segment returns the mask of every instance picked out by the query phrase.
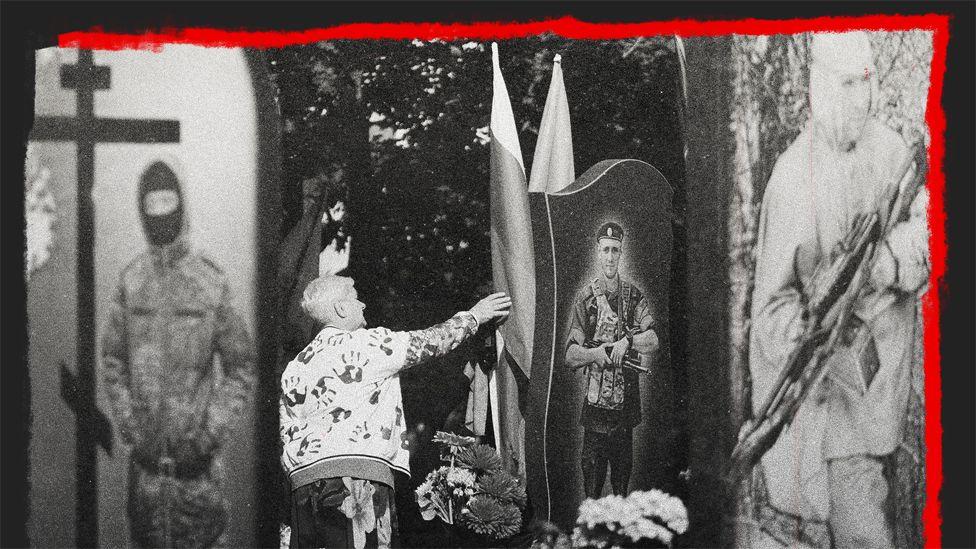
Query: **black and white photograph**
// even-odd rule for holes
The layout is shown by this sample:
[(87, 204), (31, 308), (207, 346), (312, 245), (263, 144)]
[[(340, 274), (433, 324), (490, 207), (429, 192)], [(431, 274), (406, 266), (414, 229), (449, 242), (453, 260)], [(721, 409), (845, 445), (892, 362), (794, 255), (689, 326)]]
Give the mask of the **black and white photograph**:
[[(633, 160), (599, 162), (563, 191), (537, 197), (548, 215), (533, 225), (536, 240), (542, 244), (539, 257), (551, 256), (555, 267), (537, 258), (539, 280), (553, 271), (556, 280), (538, 286), (553, 287), (550, 295), (537, 294), (536, 352), (533, 358), (530, 413), (526, 424), (527, 434), (527, 469), (538, 488), (529, 483), (534, 504), (546, 509), (552, 522), (571, 526), (576, 521), (576, 510), (584, 498), (598, 499), (608, 494), (627, 495), (632, 489), (650, 489), (676, 477), (678, 457), (670, 451), (676, 443), (675, 390), (668, 358), (668, 292), (672, 246), (670, 183), (651, 165)], [(551, 307), (556, 314), (539, 314)], [(545, 322), (557, 321), (548, 330)]]
[[(808, 5), (798, 15), (753, 4), (716, 12), (618, 2), (603, 16), (593, 4), (508, 15), (480, 3), (451, 13), (366, 3), (345, 16), (301, 2), (172, 16), (159, 5), (136, 23), (97, 24), (109, 6), (92, 7), (81, 23), (52, 15), (47, 30), (17, 32), (18, 64), (5, 63), (4, 88), (22, 88), (24, 113), (4, 130), (4, 169), (24, 179), (23, 195), (8, 179), (5, 253), (23, 298), (6, 311), (23, 352), (4, 361), (4, 451), (16, 456), (17, 473), (5, 471), (4, 547), (513, 547), (545, 549), (622, 547), (855, 548), (961, 547), (972, 541), (972, 506), (971, 439), (957, 423), (972, 405), (972, 278), (959, 223), (974, 220), (962, 203), (972, 196), (972, 53), (973, 6), (953, 3), (863, 11)], [(17, 20), (47, 21), (43, 12), (20, 3)]]
[[(768, 123), (746, 100), (737, 104), (742, 135), (735, 140), (743, 159), (758, 159), (743, 165), (735, 189), (739, 208), (730, 239), (741, 243), (729, 278), (744, 277), (731, 321), (748, 329), (733, 334), (735, 358), (748, 368), (737, 372), (749, 394), (733, 394), (746, 422), (734, 459), (755, 467), (747, 501), (758, 527), (742, 533), (746, 546), (921, 546), (920, 514), (925, 477), (921, 459), (925, 454), (921, 301), (930, 279), (926, 145), (929, 139), (923, 117), (930, 67), (932, 35), (920, 32), (890, 33), (854, 32), (743, 40), (733, 46), (746, 56), (782, 56), (786, 67), (796, 58), (795, 74), (780, 75), (787, 90), (791, 80), (806, 88), (772, 99), (797, 121), (760, 133), (780, 135), (783, 150), (749, 138), (748, 129)], [(737, 80), (745, 97), (761, 97), (766, 91), (745, 71)]]
[[(56, 546), (72, 539), (74, 525), (63, 518), (79, 507), (98, 521), (91, 526), (104, 544), (115, 546), (238, 546), (250, 542), (243, 533), (253, 528), (253, 492), (248, 478), (228, 472), (252, 469), (255, 458), (253, 411), (256, 383), (258, 310), (269, 297), (258, 296), (258, 166), (271, 151), (259, 151), (259, 101), (251, 79), (257, 79), (245, 50), (173, 47), (161, 52), (107, 52), (49, 47), (36, 52), (35, 121), (27, 151), (28, 233), (28, 319), (31, 341), (52, 343), (31, 345), (33, 459), (60, 475), (38, 478), (32, 491), (32, 515), (38, 527), (32, 539), (40, 546)], [(88, 495), (65, 489), (73, 485), (94, 487)]]

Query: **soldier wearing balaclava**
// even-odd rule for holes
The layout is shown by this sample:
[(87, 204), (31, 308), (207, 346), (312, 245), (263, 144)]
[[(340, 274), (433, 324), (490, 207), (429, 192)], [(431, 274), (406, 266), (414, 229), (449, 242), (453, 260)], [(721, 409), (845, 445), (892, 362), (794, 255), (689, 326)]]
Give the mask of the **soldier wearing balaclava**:
[[(209, 547), (216, 542), (228, 523), (227, 510), (213, 462), (251, 396), (254, 378), (252, 348), (243, 319), (232, 309), (227, 278), (212, 261), (191, 251), (186, 240), (187, 211), (180, 181), (170, 162), (156, 161), (147, 166), (138, 183), (137, 206), (148, 246), (123, 269), (101, 341), (104, 377), (121, 440), (130, 450), (128, 509), (132, 545), (143, 547)], [(219, 354), (219, 372), (215, 360)]]
[(161, 247), (173, 244), (183, 233), (184, 226), (183, 197), (177, 176), (165, 162), (157, 161), (150, 165), (140, 179), (139, 196), (140, 215), (147, 240), (152, 246)]
[[(885, 460), (897, 447), (906, 413), (914, 344), (919, 344), (916, 311), (929, 274), (926, 215), (927, 193), (923, 190), (912, 204), (911, 219), (901, 222), (878, 247), (879, 260), (870, 277), (871, 293), (855, 307), (856, 337), (836, 351), (829, 361), (832, 374), (802, 405), (796, 417), (762, 459), (753, 479), (760, 490), (759, 528), (752, 533), (752, 547), (892, 547), (894, 543), (887, 501), (889, 485), (883, 469)], [(872, 116), (878, 93), (870, 42), (865, 33), (815, 34), (810, 47), (810, 122), (777, 161), (763, 196), (756, 249), (757, 255), (751, 317), (750, 360), (753, 413), (762, 406), (804, 327), (803, 302), (810, 294), (814, 267), (846, 236), (857, 216), (876, 210), (880, 197), (896, 180), (908, 150), (901, 137)], [(840, 382), (850, 372), (866, 372), (869, 383), (863, 393), (859, 386)]]

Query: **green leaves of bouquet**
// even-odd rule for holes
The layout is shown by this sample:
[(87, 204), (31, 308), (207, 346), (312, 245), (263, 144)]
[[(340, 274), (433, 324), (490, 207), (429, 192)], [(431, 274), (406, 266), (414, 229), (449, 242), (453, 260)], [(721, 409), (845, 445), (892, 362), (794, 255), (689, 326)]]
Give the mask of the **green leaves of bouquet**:
[(505, 539), (518, 533), (521, 527), (522, 519), (520, 509), (514, 505), (502, 503), (498, 500), (486, 495), (475, 495), (461, 512), (460, 522), (469, 529), (478, 534), (485, 535), (497, 540)]
[(457, 460), (460, 465), (473, 471), (477, 474), (482, 474), (494, 472), (502, 470), (502, 464), (501, 459), (493, 448), (489, 446), (480, 444), (463, 449), (457, 456)]
[(476, 490), (481, 494), (488, 496), (500, 502), (514, 504), (519, 507), (524, 507), (526, 500), (526, 494), (524, 486), (514, 477), (506, 471), (499, 470), (482, 476), (478, 480), (476, 486)]
[[(522, 514), (526, 501), (525, 487), (520, 480), (504, 469), (500, 458), (493, 447), (477, 443), (469, 437), (462, 437), (448, 433), (438, 432), (432, 440), (446, 445), (442, 457), (451, 464), (431, 472), (425, 481), (416, 491), (418, 503), (426, 520), (436, 517), (452, 525), (457, 517), (457, 523), (472, 532), (498, 540), (513, 536), (521, 530)], [(460, 489), (456, 480), (448, 486), (449, 479), (456, 479), (462, 476), (467, 480), (474, 476), (474, 482), (465, 482), (465, 489)]]

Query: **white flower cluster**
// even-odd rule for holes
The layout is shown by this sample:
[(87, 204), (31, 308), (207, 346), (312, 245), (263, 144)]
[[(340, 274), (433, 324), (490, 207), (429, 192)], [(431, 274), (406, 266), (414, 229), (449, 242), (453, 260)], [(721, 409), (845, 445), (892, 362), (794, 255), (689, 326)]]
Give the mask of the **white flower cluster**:
[(290, 549), (291, 527), (283, 523), (280, 523), (279, 528), (279, 549)]
[(670, 495), (660, 490), (653, 489), (648, 491), (635, 491), (629, 495), (628, 499), (634, 502), (640, 509), (643, 515), (657, 517), (665, 523), (668, 528), (679, 534), (686, 532), (688, 527), (687, 511), (681, 499)]
[(469, 470), (461, 468), (455, 468), (443, 467), (440, 469), (447, 469), (446, 478), (448, 486), (452, 489), (452, 495), (456, 497), (468, 497), (473, 496), (476, 479), (476, 474)]
[(624, 536), (635, 542), (642, 539), (656, 539), (668, 545), (672, 542), (674, 535), (686, 532), (688, 527), (687, 511), (681, 500), (656, 489), (648, 491), (634, 491), (626, 497), (616, 495), (608, 496), (597, 500), (587, 499), (580, 504), (577, 525), (573, 535), (574, 546), (593, 546), (600, 547), (616, 545), (613, 539), (603, 539), (601, 532), (610, 533), (611, 537)]
[(446, 476), (448, 484), (456, 487), (469, 488), (473, 488), (476, 481), (476, 475), (472, 471), (462, 468), (453, 468), (445, 466), (446, 467), (441, 467), (441, 470), (446, 470)]
[(641, 517), (640, 509), (621, 495), (612, 495), (597, 500), (587, 499), (580, 504), (577, 524), (586, 524), (589, 529), (599, 525), (605, 525), (609, 527), (615, 524), (625, 525), (630, 523)]
[(620, 533), (627, 536), (633, 541), (637, 541), (643, 539), (658, 539), (670, 546), (674, 534), (669, 529), (662, 526), (650, 519), (642, 518), (634, 522), (625, 525), (620, 529)]
[(54, 242), (54, 226), (57, 218), (54, 196), (50, 189), (51, 172), (40, 163), (32, 144), (28, 144), (25, 172), (25, 210), (26, 232), (26, 277), (29, 282), (31, 274), (50, 259), (50, 250)]

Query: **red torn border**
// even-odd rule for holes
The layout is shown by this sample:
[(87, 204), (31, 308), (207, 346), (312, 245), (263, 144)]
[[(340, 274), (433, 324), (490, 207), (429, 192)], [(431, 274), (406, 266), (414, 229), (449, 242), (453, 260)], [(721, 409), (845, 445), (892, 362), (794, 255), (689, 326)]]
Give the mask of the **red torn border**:
[(943, 169), (945, 118), (941, 102), (949, 32), (949, 15), (930, 14), (914, 16), (885, 15), (779, 20), (748, 19), (724, 21), (679, 20), (635, 23), (589, 23), (568, 17), (532, 22), (486, 22), (459, 24), (425, 23), (359, 23), (299, 31), (256, 31), (203, 28), (167, 29), (139, 34), (106, 33), (101, 28), (59, 35), (59, 46), (104, 50), (143, 49), (158, 51), (168, 44), (182, 44), (212, 47), (274, 48), (337, 39), (416, 39), (473, 40), (521, 38), (548, 32), (570, 39), (620, 39), (639, 36), (679, 34), (684, 37), (741, 34), (749, 35), (786, 34), (815, 31), (876, 30), (899, 31), (918, 29), (933, 32), (933, 55), (926, 118), (931, 137), (929, 152), (930, 171), (928, 183), (930, 193), (929, 218), (931, 261), (930, 290), (923, 299), (925, 384), (926, 502), (923, 512), (924, 542), (927, 547), (941, 547), (941, 516), (939, 496), (943, 480), (942, 459), (940, 320), (939, 292), (943, 287), (947, 248), (945, 233), (944, 193), (945, 183)]

